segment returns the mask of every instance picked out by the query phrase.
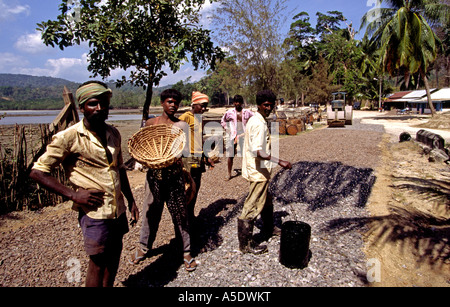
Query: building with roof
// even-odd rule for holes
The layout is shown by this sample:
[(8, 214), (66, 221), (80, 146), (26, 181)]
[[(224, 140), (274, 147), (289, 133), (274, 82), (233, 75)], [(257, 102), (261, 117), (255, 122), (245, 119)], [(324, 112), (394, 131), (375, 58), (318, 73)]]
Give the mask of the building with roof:
[[(427, 96), (426, 94), (426, 90), (416, 90), (414, 91), (407, 91), (399, 92), (395, 93), (386, 99), (385, 104), (385, 109), (389, 110), (393, 108), (401, 110), (408, 108), (414, 112), (414, 111), (420, 114), (424, 114), (431, 113), (431, 110), (429, 109)], [(450, 88), (445, 88), (441, 89), (431, 89), (431, 98), (436, 111), (442, 111), (445, 109), (450, 108)]]

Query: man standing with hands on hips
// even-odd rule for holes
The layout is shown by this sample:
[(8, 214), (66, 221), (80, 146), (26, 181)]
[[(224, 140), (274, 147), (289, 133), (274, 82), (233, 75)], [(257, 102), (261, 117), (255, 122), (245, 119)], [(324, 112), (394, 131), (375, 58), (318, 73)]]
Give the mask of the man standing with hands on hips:
[(239, 247), (242, 253), (247, 253), (260, 254), (268, 251), (266, 245), (256, 245), (253, 239), (253, 229), (256, 218), (260, 215), (263, 222), (263, 226), (262, 233), (269, 238), (273, 235), (280, 235), (280, 229), (274, 227), (272, 198), (268, 191), (268, 187), (272, 169), (274, 163), (279, 165), (285, 169), (292, 169), (292, 164), (271, 155), (271, 148), (270, 131), (266, 119), (274, 109), (276, 98), (275, 94), (269, 90), (265, 90), (257, 93), (256, 101), (258, 110), (249, 120), (246, 126), (242, 167), (242, 175), (246, 180), (250, 182), (250, 191), (244, 203), (243, 209), (238, 221), (238, 233)]
[[(139, 213), (132, 194), (123, 161), (121, 146), (121, 136), (117, 129), (105, 123), (109, 113), (110, 98), (113, 92), (101, 81), (88, 81), (80, 86), (76, 92), (76, 97), (79, 103), (80, 110), (84, 116), (83, 120), (54, 136), (46, 151), (33, 166), (30, 176), (48, 190), (63, 196), (73, 202), (73, 209), (79, 211), (79, 221), (84, 239), (84, 247), (90, 259), (86, 279), (86, 286), (100, 287), (105, 286), (113, 286), (120, 260), (123, 235), (128, 232), (128, 225), (126, 215), (125, 195), (131, 215), (132, 226), (138, 221)], [(65, 186), (49, 173), (61, 163), (73, 188)]]

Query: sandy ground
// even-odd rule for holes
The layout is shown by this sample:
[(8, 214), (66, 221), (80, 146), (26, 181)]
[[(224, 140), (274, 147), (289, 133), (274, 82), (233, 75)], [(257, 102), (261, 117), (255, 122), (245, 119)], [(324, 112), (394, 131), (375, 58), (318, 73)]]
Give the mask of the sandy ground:
[(367, 205), (372, 216), (367, 220), (370, 229), (365, 235), (366, 245), (365, 250), (375, 281), (370, 285), (400, 287), (404, 286), (437, 287), (450, 287), (450, 248), (449, 244), (450, 232), (449, 222), (450, 214), (450, 168), (448, 164), (429, 162), (421, 147), (415, 142), (398, 143), (400, 133), (409, 132), (414, 140), (417, 130), (424, 129), (440, 135), (446, 140), (447, 145), (450, 141), (450, 130), (423, 128), (431, 118), (410, 117), (406, 118), (393, 116), (389, 118), (381, 112), (376, 115), (355, 111), (355, 117), (361, 118), (361, 123), (382, 124), (385, 128), (386, 134), (383, 141), (380, 145), (382, 153), (382, 164), (376, 171), (377, 179)]
[[(383, 125), (387, 134), (391, 136), (391, 141), (398, 141), (400, 133), (407, 132), (414, 138), (419, 130), (423, 129), (438, 134), (444, 138), (448, 145), (450, 142), (450, 129), (435, 129), (427, 127), (420, 127), (422, 126), (426, 126), (426, 123), (430, 121), (431, 117), (429, 115), (425, 116), (410, 116), (390, 115), (384, 112), (383, 113), (362, 111), (354, 111), (354, 118), (361, 118), (361, 123), (370, 124)], [(450, 127), (450, 122), (447, 126)]]

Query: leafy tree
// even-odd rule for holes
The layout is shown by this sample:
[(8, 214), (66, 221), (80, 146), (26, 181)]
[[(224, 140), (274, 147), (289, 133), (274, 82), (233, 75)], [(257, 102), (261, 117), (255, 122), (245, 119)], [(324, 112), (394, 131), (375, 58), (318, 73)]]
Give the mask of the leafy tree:
[(291, 57), (304, 58), (308, 58), (310, 54), (310, 48), (316, 40), (315, 35), (316, 31), (311, 25), (309, 21), (310, 19), (308, 13), (303, 11), (293, 17), (294, 22), (290, 25), (290, 29), (288, 33), (288, 37), (284, 40), (284, 46), (288, 48), (287, 56)]
[(245, 94), (242, 92), (243, 86), (242, 86), (244, 78), (242, 72), (242, 71), (236, 63), (235, 57), (228, 57), (220, 63), (219, 63), (214, 71), (208, 71), (208, 88), (207, 93), (212, 96), (214, 95), (217, 90), (222, 91), (228, 99), (232, 96), (239, 94)]
[(339, 26), (342, 21), (346, 21), (346, 19), (343, 15), (342, 12), (336, 11), (327, 11), (328, 14), (324, 14), (319, 12), (316, 13), (317, 19), (316, 32), (320, 35), (324, 35), (333, 33), (335, 31), (340, 29)]
[[(317, 11), (317, 23), (315, 29), (310, 25), (308, 13), (302, 12), (296, 15), (289, 31), (288, 36), (284, 43), (288, 50), (287, 55), (287, 60), (283, 63), (283, 67), (291, 66), (296, 72), (295, 77), (284, 74), (283, 79), (285, 84), (287, 80), (291, 85), (284, 85), (291, 88), (293, 83), (298, 89), (302, 89), (302, 95), (307, 87), (304, 80), (306, 77), (312, 80), (317, 77), (317, 73), (313, 71), (324, 64), (317, 66), (318, 62), (321, 57), (327, 61), (332, 79), (332, 83), (343, 86), (351, 94), (357, 90), (357, 86), (360, 82), (355, 83), (356, 79), (361, 77), (357, 70), (356, 62), (361, 55), (362, 51), (354, 39), (354, 33), (350, 33), (351, 27), (345, 28), (340, 28), (342, 22), (347, 20), (342, 13), (337, 11), (328, 11), (326, 15)], [(347, 82), (346, 78), (351, 78), (352, 82)]]
[(320, 57), (318, 63), (314, 66), (313, 73), (308, 83), (308, 87), (306, 100), (308, 103), (312, 103), (327, 104), (331, 99), (331, 93), (339, 88), (332, 85), (333, 76), (328, 74), (329, 69), (329, 65), (326, 60), (322, 57)]
[(231, 56), (235, 56), (238, 67), (242, 70), (242, 74), (245, 78), (244, 85), (254, 87), (254, 92), (260, 89), (271, 89), (276, 90), (278, 86), (277, 73), (279, 66), (283, 58), (281, 27), (283, 21), (283, 12), (286, 8), (285, 4), (287, 0), (221, 0), (220, 5), (214, 16), (214, 24), (219, 27), (217, 38), (221, 45), (228, 49)]
[(60, 7), (61, 14), (54, 21), (49, 20), (38, 25), (38, 30), (42, 32), (42, 37), (46, 45), (57, 46), (62, 50), (70, 46), (88, 42), (90, 47), (88, 69), (95, 76), (108, 77), (114, 69), (129, 70), (129, 78), (123, 76), (121, 80), (117, 80), (118, 87), (128, 81), (137, 86), (142, 86), (147, 89), (143, 112), (143, 119), (147, 118), (152, 96), (153, 85), (157, 86), (165, 74), (166, 67), (175, 73), (188, 58), (188, 53), (194, 69), (210, 67), (214, 68), (217, 61), (223, 58), (223, 53), (220, 48), (215, 47), (210, 37), (210, 31), (202, 29), (199, 24), (199, 10), (206, 0), (130, 0), (126, 1), (116, 0), (103, 1), (97, 0), (80, 0), (77, 7), (73, 7), (71, 0), (62, 0)]
[(307, 12), (301, 12), (293, 17), (295, 21), (291, 24), (288, 36), (283, 43), (283, 47), (287, 50), (286, 59), (291, 67), (292, 67), (301, 74), (308, 76), (312, 75), (312, 68), (317, 62), (319, 58), (319, 47), (318, 49), (319, 42), (316, 37), (317, 30), (312, 27), (309, 21), (309, 16)]
[(186, 105), (190, 105), (192, 93), (195, 89), (196, 91), (195, 85), (194, 83), (190, 83), (190, 81), (191, 77), (188, 77), (185, 81), (181, 80), (176, 83), (171, 87), (179, 91), (183, 96), (183, 104)]

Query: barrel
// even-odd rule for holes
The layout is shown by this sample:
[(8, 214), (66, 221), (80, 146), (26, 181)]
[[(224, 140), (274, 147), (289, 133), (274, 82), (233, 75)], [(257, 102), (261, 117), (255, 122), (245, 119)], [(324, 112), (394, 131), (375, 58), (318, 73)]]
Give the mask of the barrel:
[(402, 132), (399, 137), (399, 141), (401, 142), (410, 141), (411, 139), (411, 135), (407, 132)]
[(296, 125), (290, 124), (292, 125), (287, 125), (286, 130), (287, 134), (290, 135), (296, 135), (298, 132), (298, 127)]
[(432, 149), (439, 149), (444, 150), (445, 145), (445, 141), (443, 137), (439, 135), (429, 131), (423, 129), (416, 132), (416, 141), (420, 142), (428, 146)]
[(279, 260), (281, 264), (289, 268), (298, 268), (302, 269), (307, 266), (310, 258), (309, 246), (311, 234), (311, 227), (309, 224), (299, 221), (287, 221), (282, 224), (282, 228), (280, 240), (280, 245)]

